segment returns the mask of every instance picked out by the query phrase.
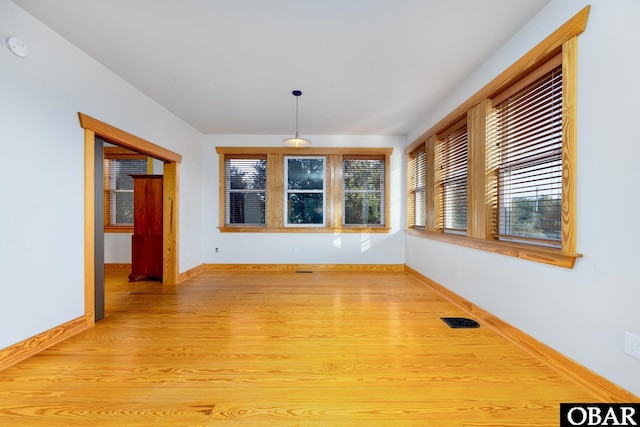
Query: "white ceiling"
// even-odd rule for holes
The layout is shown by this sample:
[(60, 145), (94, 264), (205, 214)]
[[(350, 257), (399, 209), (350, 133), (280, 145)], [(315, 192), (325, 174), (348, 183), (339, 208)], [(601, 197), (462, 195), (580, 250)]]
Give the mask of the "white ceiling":
[(303, 91), (299, 106), (301, 135), (324, 134), (360, 134), (405, 135), (415, 130), (435, 104), (483, 62), (549, 2), (544, 0), (31, 0), (12, 0), (18, 5), (128, 82), (205, 134), (291, 134), (295, 132), (295, 98), (291, 93), (295, 88)]

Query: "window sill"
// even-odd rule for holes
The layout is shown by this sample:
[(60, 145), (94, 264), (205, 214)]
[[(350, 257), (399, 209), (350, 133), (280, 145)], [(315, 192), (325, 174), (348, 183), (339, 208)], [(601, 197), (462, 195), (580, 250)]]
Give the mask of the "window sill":
[(107, 233), (133, 233), (134, 231), (134, 227), (132, 226), (105, 226), (104, 228), (104, 232)]
[(388, 233), (391, 228), (379, 227), (345, 227), (341, 228), (331, 227), (282, 227), (278, 228), (270, 227), (258, 227), (226, 226), (224, 227), (219, 227), (220, 232), (271, 233), (332, 233), (336, 234), (347, 233)]
[(472, 248), (509, 256), (552, 265), (565, 268), (572, 269), (577, 258), (581, 258), (583, 254), (571, 253), (564, 253), (559, 250), (540, 247), (529, 245), (490, 240), (485, 240), (475, 239), (463, 236), (459, 236), (434, 232), (424, 231), (416, 229), (407, 229), (407, 234), (415, 236), (444, 242)]

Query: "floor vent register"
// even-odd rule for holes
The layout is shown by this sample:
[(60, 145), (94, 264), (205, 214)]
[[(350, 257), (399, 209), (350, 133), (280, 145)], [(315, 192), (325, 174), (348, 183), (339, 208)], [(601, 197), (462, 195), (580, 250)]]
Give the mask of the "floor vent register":
[(477, 328), (481, 325), (478, 322), (472, 319), (459, 317), (444, 317), (440, 319), (446, 323), (446, 324), (452, 328)]

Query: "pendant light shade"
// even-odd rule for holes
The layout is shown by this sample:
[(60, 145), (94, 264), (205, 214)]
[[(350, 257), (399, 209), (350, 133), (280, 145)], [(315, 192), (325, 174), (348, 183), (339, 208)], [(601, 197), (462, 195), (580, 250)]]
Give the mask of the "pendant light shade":
[(300, 90), (295, 90), (291, 93), (296, 97), (296, 132), (294, 138), (290, 138), (283, 140), (283, 144), (286, 146), (298, 148), (308, 146), (311, 144), (311, 141), (303, 138), (300, 138), (298, 130), (298, 100), (302, 93)]

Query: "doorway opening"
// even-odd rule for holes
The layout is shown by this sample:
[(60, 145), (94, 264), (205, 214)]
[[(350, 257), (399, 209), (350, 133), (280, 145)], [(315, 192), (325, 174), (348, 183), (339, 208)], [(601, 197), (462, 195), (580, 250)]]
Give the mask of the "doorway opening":
[(102, 153), (96, 153), (97, 137), (101, 140), (148, 156), (162, 161), (164, 182), (162, 199), (163, 209), (162, 284), (177, 284), (179, 271), (178, 258), (178, 244), (179, 240), (178, 229), (178, 166), (182, 159), (180, 155), (79, 112), (81, 126), (85, 131), (84, 143), (85, 151), (85, 318), (88, 326), (92, 326), (101, 314), (100, 305), (104, 303), (104, 284), (99, 284), (102, 288), (97, 288), (96, 272), (101, 270), (103, 278), (104, 260), (96, 256), (96, 238), (103, 226), (102, 221), (97, 225), (96, 197), (102, 198), (102, 194), (96, 194), (96, 179), (102, 180), (102, 169), (98, 177), (96, 163), (99, 156), (102, 162)]

